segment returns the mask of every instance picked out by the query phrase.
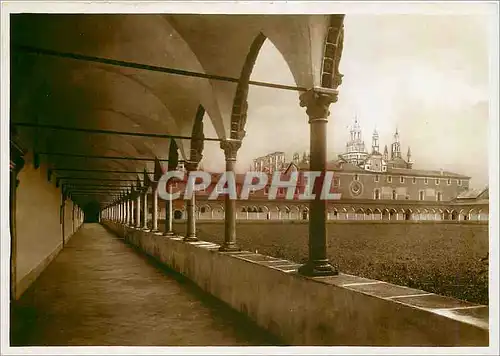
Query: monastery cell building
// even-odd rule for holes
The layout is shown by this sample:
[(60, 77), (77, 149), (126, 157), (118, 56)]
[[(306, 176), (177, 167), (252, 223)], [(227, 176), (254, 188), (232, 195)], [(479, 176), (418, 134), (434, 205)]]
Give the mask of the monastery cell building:
[[(382, 153), (380, 152), (379, 137), (377, 130), (373, 131), (371, 151), (367, 150), (362, 137), (362, 131), (357, 118), (350, 130), (350, 134), (345, 153), (340, 154), (337, 159), (327, 163), (327, 170), (335, 172), (333, 184), (335, 191), (341, 194), (341, 199), (388, 200), (399, 200), (444, 202), (453, 200), (462, 192), (468, 190), (470, 177), (457, 173), (445, 171), (414, 169), (411, 157), (411, 148), (407, 148), (406, 159), (403, 158), (399, 133), (396, 128), (389, 150), (386, 144)], [(260, 165), (254, 166), (255, 170), (270, 172), (283, 167), (289, 167), (285, 164), (283, 151), (265, 156), (267, 165), (260, 158), (256, 160)], [(294, 153), (292, 163), (299, 170), (309, 170), (309, 155)]]

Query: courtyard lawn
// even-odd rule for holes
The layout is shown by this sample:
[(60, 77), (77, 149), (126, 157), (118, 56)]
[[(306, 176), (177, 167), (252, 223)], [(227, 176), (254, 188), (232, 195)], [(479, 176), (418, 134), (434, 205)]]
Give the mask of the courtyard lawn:
[[(341, 272), (376, 279), (482, 304), (488, 304), (488, 262), (486, 258), (488, 251), (488, 226), (483, 224), (431, 223), (388, 223), (384, 224), (351, 222), (353, 223), (328, 223), (327, 251), (330, 261), (338, 265)], [(241, 249), (253, 251), (302, 263), (307, 260), (308, 248), (308, 225), (303, 223), (292, 223), (262, 222), (256, 223), (245, 222), (237, 224), (237, 241)], [(197, 233), (200, 240), (223, 243), (224, 223), (220, 222), (197, 222)], [(175, 223), (174, 228), (178, 234), (185, 234), (185, 223)]]

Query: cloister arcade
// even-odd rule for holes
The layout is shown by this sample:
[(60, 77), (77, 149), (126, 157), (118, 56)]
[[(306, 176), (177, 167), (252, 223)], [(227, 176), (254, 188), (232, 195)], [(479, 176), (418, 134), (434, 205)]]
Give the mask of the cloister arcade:
[[(195, 195), (187, 201), (183, 210), (175, 211), (169, 202), (158, 199), (159, 180), (164, 170), (174, 170), (181, 161), (188, 172), (197, 170), (203, 155), (204, 141), (218, 142), (224, 153), (226, 170), (233, 173), (238, 151), (244, 139), (248, 105), (247, 98), (250, 85), (297, 92), (297, 104), (305, 108), (304, 124), (310, 127), (311, 170), (326, 171), (326, 131), (331, 103), (336, 103), (342, 78), (339, 68), (343, 44), (343, 15), (306, 15), (252, 16), (150, 14), (132, 15), (92, 14), (17, 14), (11, 16), (10, 192), (11, 214), (11, 295), (16, 298), (16, 281), (25, 277), (16, 275), (22, 256), (32, 254), (30, 240), (34, 236), (28, 220), (34, 205), (24, 199), (31, 184), (50, 184), (54, 194), (60, 196), (60, 205), (51, 213), (59, 222), (73, 218), (67, 207), (75, 212), (79, 222), (107, 219), (141, 229), (157, 229), (160, 204), (166, 212), (165, 235), (172, 236), (172, 220), (185, 217), (187, 226), (186, 242), (196, 240), (196, 220), (210, 217), (224, 219), (225, 234), (221, 252), (238, 251), (235, 226), (240, 217), (286, 216), (292, 219), (308, 219), (310, 228), (310, 259), (299, 271), (305, 275), (330, 275), (339, 273), (328, 261), (326, 254), (326, 202), (318, 199), (310, 202), (301, 212), (292, 206), (283, 210), (254, 206), (244, 212), (236, 210), (236, 201), (227, 198), (218, 206), (197, 205)], [(282, 55), (296, 81), (294, 86), (249, 80), (255, 61), (265, 40), (270, 40)], [(204, 137), (203, 118), (211, 121), (217, 137)], [(57, 236), (47, 250), (53, 251), (59, 242)], [(152, 207), (151, 222), (147, 220), (150, 202)], [(47, 220), (41, 219), (40, 230)], [(63, 229), (63, 245), (67, 235)]]
[[(418, 208), (414, 209), (395, 208), (375, 208), (328, 206), (327, 211), (327, 221), (341, 221), (345, 220), (354, 221), (425, 221), (434, 222), (438, 221), (473, 222), (488, 222), (488, 213), (483, 209), (472, 208), (464, 209)], [(237, 210), (236, 217), (237, 220), (267, 220), (292, 221), (309, 220), (309, 209), (307, 205), (274, 205), (270, 206), (255, 204), (250, 205), (243, 205)], [(195, 208), (196, 219), (201, 221), (224, 220), (224, 208), (222, 204), (204, 204)], [(176, 214), (175, 220), (182, 220), (186, 219), (187, 213), (184, 208), (173, 210), (178, 213)], [(151, 224), (151, 215), (147, 219)]]

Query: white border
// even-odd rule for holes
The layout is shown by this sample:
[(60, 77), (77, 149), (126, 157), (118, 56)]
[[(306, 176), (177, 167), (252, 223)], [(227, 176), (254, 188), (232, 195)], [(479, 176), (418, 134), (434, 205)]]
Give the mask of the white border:
[[(83, 2), (1, 1), (1, 118), (0, 122), (1, 132), (1, 187), (0, 191), (1, 233), (1, 351), (2, 355), (12, 355), (29, 354), (37, 355), (110, 354), (122, 355), (132, 353), (142, 355), (181, 354), (191, 355), (198, 354), (216, 355), (305, 354), (328, 355), (334, 353), (357, 355), (370, 353), (379, 355), (392, 354), (403, 355), (411, 353), (416, 354), (454, 355), (463, 354), (499, 354), (498, 333), (498, 286), (499, 257), (498, 200), (498, 173), (499, 151), (498, 100), (499, 96), (498, 77), (499, 40), (498, 27), (498, 3), (493, 1), (485, 2), (384, 2), (366, 2), (288, 1), (260, 2), (256, 1), (226, 2), (203, 2), (199, 1), (173, 2)], [(490, 348), (422, 348), (334, 347), (248, 347), (244, 348), (234, 347), (73, 347), (57, 348), (53, 347), (15, 348), (8, 347), (9, 313), (9, 228), (8, 224), (9, 210), (8, 202), (9, 188), (8, 156), (9, 124), (9, 14), (23, 12), (54, 13), (202, 13), (206, 14), (225, 13), (275, 14), (279, 13), (298, 14), (340, 13), (353, 14), (413, 14), (417, 13), (434, 14), (491, 14), (490, 61), (490, 75), (491, 81), (489, 166), (490, 172), (490, 296)]]

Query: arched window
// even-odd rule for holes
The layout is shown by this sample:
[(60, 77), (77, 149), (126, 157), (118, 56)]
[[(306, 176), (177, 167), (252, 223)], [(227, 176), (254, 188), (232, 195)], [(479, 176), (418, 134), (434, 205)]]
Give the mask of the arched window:
[(242, 207), (241, 212), (247, 212), (247, 211), (246, 207)]
[(206, 207), (201, 207), (200, 209), (200, 213), (205, 213), (206, 211)]
[(393, 200), (397, 200), (397, 194), (396, 190), (393, 190), (392, 193), (392, 198)]

